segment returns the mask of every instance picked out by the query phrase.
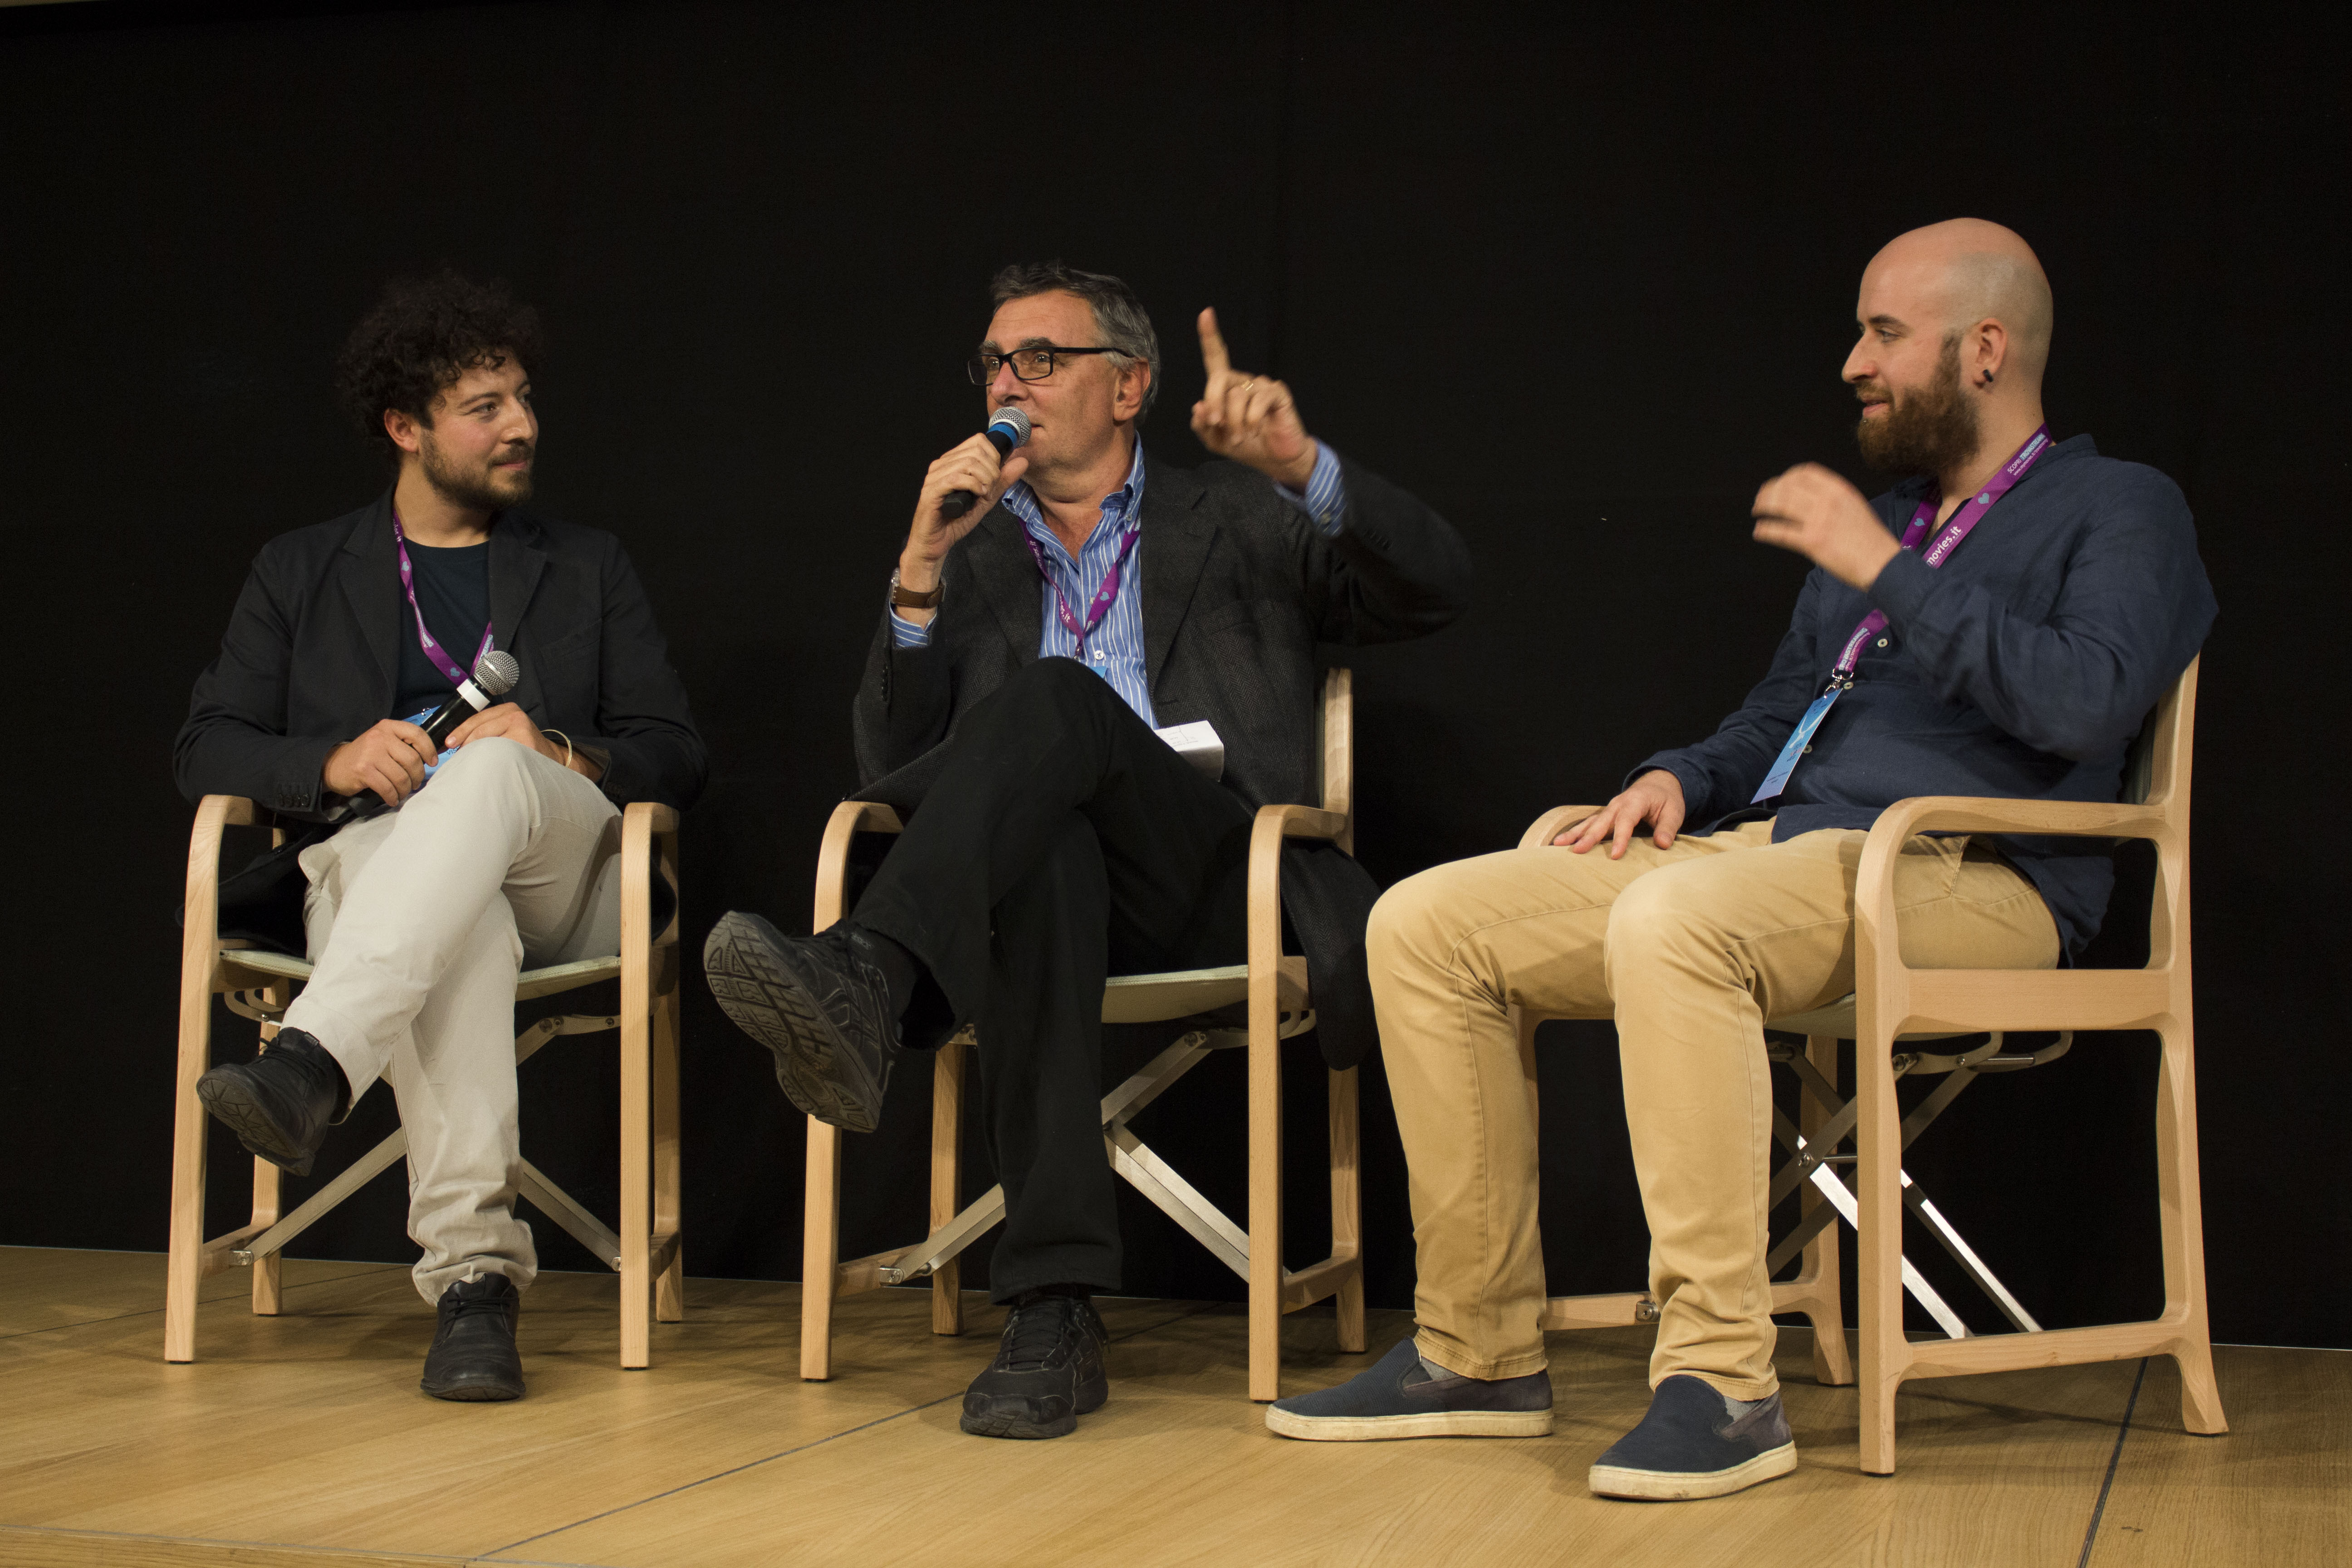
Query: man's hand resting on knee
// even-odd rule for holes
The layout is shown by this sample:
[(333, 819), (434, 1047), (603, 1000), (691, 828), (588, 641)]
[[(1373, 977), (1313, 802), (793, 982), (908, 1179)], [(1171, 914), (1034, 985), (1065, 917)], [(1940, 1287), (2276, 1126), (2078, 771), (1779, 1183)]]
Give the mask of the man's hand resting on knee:
[(1685, 799), (1678, 778), (1668, 770), (1655, 769), (1644, 773), (1593, 816), (1557, 836), (1552, 842), (1581, 854), (1607, 839), (1611, 859), (1622, 858), (1633, 836), (1645, 823), (1653, 826), (1651, 840), (1659, 849), (1670, 848), (1685, 816)]

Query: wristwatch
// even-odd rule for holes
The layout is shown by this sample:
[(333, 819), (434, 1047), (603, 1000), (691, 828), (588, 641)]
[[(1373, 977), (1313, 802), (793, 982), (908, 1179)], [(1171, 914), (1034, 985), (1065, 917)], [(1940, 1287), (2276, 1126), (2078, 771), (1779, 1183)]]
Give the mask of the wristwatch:
[(943, 583), (928, 592), (919, 593), (901, 586), (900, 570), (894, 567), (890, 580), (890, 603), (894, 607), (935, 609), (941, 602), (943, 595)]

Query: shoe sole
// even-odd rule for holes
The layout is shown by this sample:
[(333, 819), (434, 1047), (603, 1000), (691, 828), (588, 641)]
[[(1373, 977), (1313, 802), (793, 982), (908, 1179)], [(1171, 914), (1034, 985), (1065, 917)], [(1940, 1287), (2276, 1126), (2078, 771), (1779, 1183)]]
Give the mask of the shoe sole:
[(1793, 1471), (1798, 1464), (1792, 1441), (1720, 1471), (1695, 1473), (1654, 1472), (1619, 1467), (1592, 1466), (1589, 1477), (1590, 1489), (1595, 1495), (1645, 1500), (1689, 1500), (1727, 1495)]
[(255, 1101), (241, 1079), (230, 1073), (217, 1078), (208, 1073), (200, 1079), (197, 1088), (198, 1098), (208, 1112), (230, 1129), (248, 1152), (298, 1176), (307, 1176), (312, 1168), (317, 1150), (302, 1153), (292, 1152), (278, 1127)]
[(1078, 1387), (1072, 1414), (1052, 1422), (1034, 1423), (1015, 1415), (1002, 1414), (975, 1415), (968, 1410), (960, 1417), (960, 1428), (968, 1435), (1028, 1440), (1055, 1438), (1075, 1432), (1077, 1415), (1093, 1413), (1108, 1402), (1108, 1375), (1099, 1373)]
[(521, 1387), (505, 1384), (479, 1383), (462, 1383), (437, 1389), (420, 1382), (420, 1390), (432, 1397), (451, 1402), (499, 1402), (509, 1401), (522, 1397), (524, 1391)]
[(731, 911), (719, 921), (706, 944), (704, 961), (707, 980), (723, 1012), (740, 1029), (772, 1052), (779, 1085), (797, 1108), (820, 1121), (854, 1131), (872, 1132), (878, 1122), (884, 1088), (866, 1072), (814, 999), (816, 987), (789, 962), (787, 942), (770, 921)]
[(1304, 1415), (1268, 1405), (1265, 1419), (1268, 1429), (1283, 1436), (1313, 1441), (1364, 1441), (1448, 1436), (1533, 1437), (1550, 1435), (1554, 1426), (1551, 1411), (1511, 1412), (1491, 1411), (1430, 1412), (1381, 1416), (1319, 1417)]

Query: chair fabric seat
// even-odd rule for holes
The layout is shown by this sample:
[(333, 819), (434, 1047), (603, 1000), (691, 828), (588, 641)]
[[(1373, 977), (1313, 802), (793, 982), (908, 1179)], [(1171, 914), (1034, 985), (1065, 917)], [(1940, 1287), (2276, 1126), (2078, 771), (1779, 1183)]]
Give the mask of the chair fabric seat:
[[(1765, 1027), (1778, 1032), (1843, 1039), (1854, 1039), (1856, 1028), (1856, 997), (1851, 993), (1843, 998), (1822, 1008), (1769, 1020)], [(1898, 1038), (1920, 1040), (1958, 1038), (1984, 1031), (1953, 1031), (1946, 1032), (1906, 1032)]]
[[(516, 1000), (529, 1000), (618, 977), (622, 965), (618, 954), (526, 970), (519, 977)], [(222, 955), (226, 961), (240, 968), (283, 979), (309, 980), (316, 966), (305, 958), (259, 949), (226, 949)]]

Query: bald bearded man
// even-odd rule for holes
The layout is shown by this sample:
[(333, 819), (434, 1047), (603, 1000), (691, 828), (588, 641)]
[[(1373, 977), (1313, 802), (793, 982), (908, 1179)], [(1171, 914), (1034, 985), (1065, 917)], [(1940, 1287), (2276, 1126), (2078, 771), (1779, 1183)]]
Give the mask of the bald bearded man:
[[(1754, 537), (1814, 562), (1769, 672), (1709, 739), (1642, 763), (1617, 798), (1547, 846), (1438, 867), (1395, 886), (1374, 909), (1368, 940), (1380, 1029), (1410, 1170), (1419, 1268), (1415, 1335), (1350, 1383), (1271, 1405), (1268, 1426), (1291, 1437), (1338, 1439), (1548, 1433), (1535, 1086), (1507, 1010), (1616, 1020), (1633, 1156), (1653, 1240), (1650, 1292), (1660, 1310), (1648, 1414), (1590, 1470), (1595, 1493), (1656, 1500), (1719, 1496), (1792, 1470), (1795, 1451), (1778, 1393), (1767, 1258), (1771, 1096), (1763, 1020), (1830, 1004), (1853, 988), (1853, 889), (1866, 828), (1895, 800), (1925, 794), (2114, 801), (2128, 742), (2201, 644), (2216, 610), (2180, 490), (2156, 470), (2099, 456), (2088, 435), (2052, 445), (2040, 397), (2053, 316), (2047, 280), (2025, 241), (1999, 225), (1961, 219), (1904, 234), (1872, 259), (1859, 291), (1860, 336), (1843, 372), (1864, 406), (1858, 434), (1864, 458), (1902, 482), (1871, 500), (1826, 467), (1805, 463), (1765, 483), (1755, 500)], [(2036, 968), (2065, 962), (2097, 930), (2113, 877), (2108, 849), (2089, 840), (1916, 837), (1895, 873), (1903, 962), (1916, 967)]]

